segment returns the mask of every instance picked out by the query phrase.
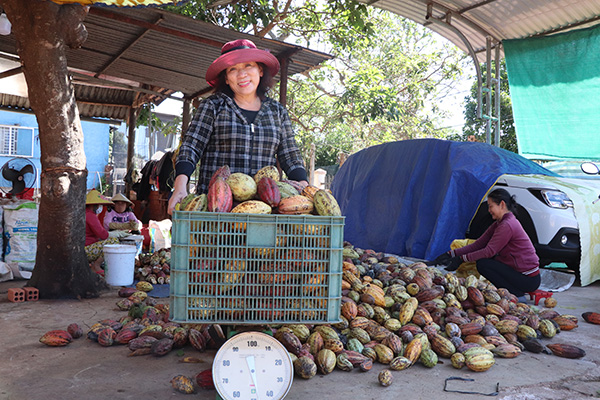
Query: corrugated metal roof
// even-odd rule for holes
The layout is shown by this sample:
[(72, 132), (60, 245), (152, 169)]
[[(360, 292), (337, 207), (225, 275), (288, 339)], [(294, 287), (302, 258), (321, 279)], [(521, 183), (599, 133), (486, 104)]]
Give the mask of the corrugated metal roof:
[[(331, 59), (330, 55), (292, 44), (261, 38), (227, 29), (155, 8), (127, 9), (110, 9), (103, 7), (92, 7), (84, 22), (88, 32), (88, 38), (81, 49), (71, 49), (67, 51), (68, 67), (73, 70), (80, 115), (120, 119), (127, 119), (128, 107), (148, 100), (158, 103), (174, 92), (182, 92), (185, 97), (191, 98), (211, 90), (204, 78), (207, 67), (219, 56), (222, 44), (235, 39), (244, 38), (252, 40), (259, 48), (268, 50), (280, 59), (291, 55), (288, 66), (288, 75), (303, 72)], [(0, 95), (0, 108), (29, 107), (28, 100), (16, 96)], [(0, 52), (16, 55), (14, 36), (0, 36)], [(145, 99), (139, 99), (140, 93)]]
[(358, 0), (364, 3), (392, 12), (426, 26), (449, 40), (468, 53), (468, 48), (460, 34), (467, 38), (477, 55), (479, 61), (485, 62), (486, 37), (491, 36), (494, 44), (509, 39), (517, 39), (549, 34), (574, 28), (592, 25), (600, 22), (600, 0)]

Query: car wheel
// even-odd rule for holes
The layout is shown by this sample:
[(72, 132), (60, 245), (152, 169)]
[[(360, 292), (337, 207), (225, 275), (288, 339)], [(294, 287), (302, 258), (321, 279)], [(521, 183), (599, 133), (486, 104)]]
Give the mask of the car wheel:
[(488, 205), (487, 201), (482, 203), (481, 203), (474, 217), (473, 218), (465, 235), (466, 239), (476, 239), (480, 237), (494, 221), (488, 211)]

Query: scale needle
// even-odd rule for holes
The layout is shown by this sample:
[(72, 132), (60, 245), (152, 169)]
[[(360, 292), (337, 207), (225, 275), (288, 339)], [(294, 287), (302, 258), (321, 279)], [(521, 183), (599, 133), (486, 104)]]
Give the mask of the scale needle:
[(258, 388), (256, 375), (255, 366), (255, 357), (253, 356), (249, 356), (245, 358), (253, 381), (256, 392), (256, 399), (258, 400), (259, 398), (258, 392), (259, 394)]

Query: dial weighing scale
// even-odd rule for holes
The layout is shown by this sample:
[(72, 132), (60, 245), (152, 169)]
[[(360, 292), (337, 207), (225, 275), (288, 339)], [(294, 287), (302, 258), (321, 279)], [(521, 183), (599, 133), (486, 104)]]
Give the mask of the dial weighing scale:
[(291, 358), (286, 348), (272, 336), (261, 332), (248, 331), (234, 335), (221, 346), (214, 359), (212, 368), (213, 382), (218, 393), (217, 400), (281, 400), (286, 396), (292, 384), (294, 371)]

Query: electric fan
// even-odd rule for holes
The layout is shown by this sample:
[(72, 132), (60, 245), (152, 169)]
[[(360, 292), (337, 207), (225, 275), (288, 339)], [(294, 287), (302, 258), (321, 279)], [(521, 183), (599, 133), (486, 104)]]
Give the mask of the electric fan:
[(13, 158), (6, 162), (1, 168), (0, 189), (6, 193), (13, 196), (18, 196), (34, 186), (36, 179), (36, 169), (33, 163), (29, 159), (23, 158)]

